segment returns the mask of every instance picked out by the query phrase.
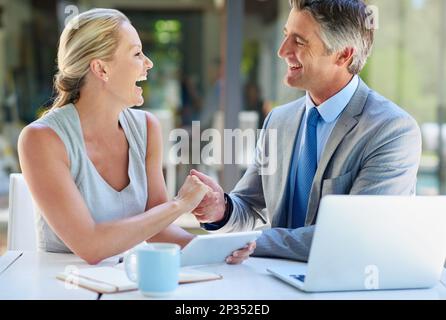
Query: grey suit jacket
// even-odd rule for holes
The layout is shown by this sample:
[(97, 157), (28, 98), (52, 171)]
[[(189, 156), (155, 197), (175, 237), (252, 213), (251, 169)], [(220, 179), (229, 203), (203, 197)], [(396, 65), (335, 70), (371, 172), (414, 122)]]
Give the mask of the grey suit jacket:
[[(275, 109), (267, 117), (258, 143), (256, 163), (251, 165), (230, 195), (233, 205), (233, 209), (230, 219), (218, 232), (230, 232), (251, 230), (263, 224), (270, 224), (271, 228), (264, 231), (262, 236), (257, 240), (256, 256), (270, 256), (307, 261), (320, 201), (323, 196), (331, 194), (404, 195), (411, 195), (415, 193), (416, 179), (421, 153), (421, 135), (418, 125), (412, 117), (396, 105), (368, 88), (362, 80), (351, 100), (340, 116), (337, 123), (330, 136), (320, 160), (310, 194), (305, 227), (291, 230), (291, 214), (288, 209), (287, 199), (288, 178), (295, 139), (305, 111), (305, 97)], [(274, 174), (261, 174), (261, 157), (274, 149), (270, 144), (271, 129), (277, 130), (277, 169)]]

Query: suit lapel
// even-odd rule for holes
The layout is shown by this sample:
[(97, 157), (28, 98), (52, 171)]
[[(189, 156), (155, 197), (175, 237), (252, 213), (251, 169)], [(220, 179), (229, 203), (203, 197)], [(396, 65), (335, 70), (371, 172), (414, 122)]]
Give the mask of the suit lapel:
[(336, 150), (347, 134), (355, 127), (358, 122), (358, 117), (362, 112), (369, 93), (369, 89), (365, 83), (360, 79), (358, 87), (355, 93), (339, 119), (328, 140), (317, 169), (309, 199), (309, 203), (306, 221), (306, 224), (313, 224), (319, 206), (323, 175)]

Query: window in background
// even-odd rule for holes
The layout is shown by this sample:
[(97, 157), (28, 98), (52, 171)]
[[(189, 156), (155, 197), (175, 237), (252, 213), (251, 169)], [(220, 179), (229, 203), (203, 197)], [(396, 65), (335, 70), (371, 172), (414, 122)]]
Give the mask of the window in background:
[(151, 71), (147, 81), (143, 85), (145, 100), (144, 108), (152, 110), (170, 110), (176, 117), (175, 124), (184, 125), (198, 118), (199, 108), (199, 97), (202, 91), (202, 50), (201, 35), (202, 13), (198, 11), (165, 11), (141, 10), (137, 11), (121, 9), (128, 16), (139, 33), (145, 53), (154, 63), (154, 67)]
[(440, 58), (440, 38), (446, 36), (440, 26), (442, 12), (441, 8), (444, 0), (398, 0), (394, 1), (378, 0), (372, 0), (371, 4), (378, 6), (379, 10), (379, 28), (376, 33), (375, 44), (372, 55), (362, 75), (363, 79), (376, 91), (395, 102), (407, 111), (415, 118), (422, 129), (423, 141), (423, 156), (419, 172), (417, 194), (436, 194), (440, 192), (438, 145), (438, 121), (439, 85), (440, 73), (446, 70), (439, 70), (440, 59), (446, 59), (445, 55)]

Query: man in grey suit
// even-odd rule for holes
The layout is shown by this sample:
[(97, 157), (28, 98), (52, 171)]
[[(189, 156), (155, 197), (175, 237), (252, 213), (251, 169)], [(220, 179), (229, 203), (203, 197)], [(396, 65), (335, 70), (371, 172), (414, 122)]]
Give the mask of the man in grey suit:
[(258, 240), (254, 255), (287, 258), (306, 261), (308, 257), (319, 205), (321, 198), (328, 194), (375, 195), (411, 195), (415, 193), (416, 178), (421, 152), (421, 137), (419, 128), (413, 118), (395, 104), (368, 88), (358, 75), (364, 66), (372, 48), (374, 36), (373, 22), (366, 6), (362, 0), (335, 0), (327, 1), (305, 0), (290, 0), (292, 8), (284, 30), (284, 39), (278, 53), (288, 66), (284, 81), (286, 85), (306, 90), (306, 97), (274, 109), (265, 121), (257, 150), (259, 158), (270, 149), (268, 136), (272, 130), (277, 130), (277, 169), (274, 174), (261, 174), (261, 163), (257, 162), (250, 167), (232, 192), (228, 195), (210, 178), (197, 171), (192, 172), (214, 190), (213, 195), (206, 197), (194, 213), (206, 229), (217, 232), (229, 232), (250, 230), (261, 224), (271, 223), (271, 229), (267, 229)]

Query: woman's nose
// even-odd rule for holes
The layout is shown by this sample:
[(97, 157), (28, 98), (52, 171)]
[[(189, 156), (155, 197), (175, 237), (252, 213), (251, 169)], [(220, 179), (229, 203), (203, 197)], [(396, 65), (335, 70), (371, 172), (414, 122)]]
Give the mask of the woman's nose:
[(153, 67), (153, 62), (146, 56), (145, 64), (148, 69), (152, 69)]

